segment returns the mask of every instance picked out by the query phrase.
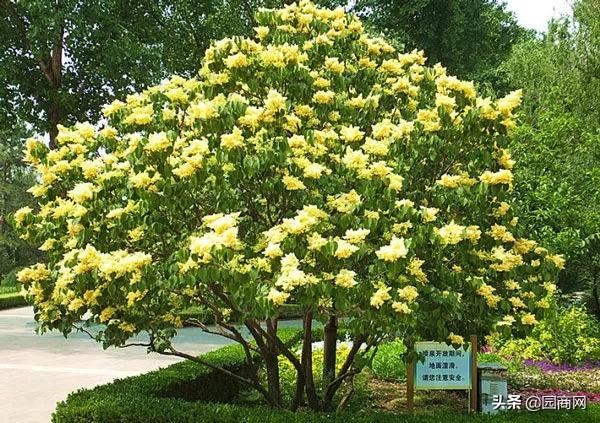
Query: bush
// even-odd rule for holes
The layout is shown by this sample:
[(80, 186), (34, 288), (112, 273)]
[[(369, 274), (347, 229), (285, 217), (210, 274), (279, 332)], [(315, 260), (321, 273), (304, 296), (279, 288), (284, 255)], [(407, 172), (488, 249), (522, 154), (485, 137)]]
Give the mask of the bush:
[(18, 307), (22, 307), (28, 304), (24, 296), (18, 292), (11, 293), (0, 293), (0, 310)]
[[(492, 417), (428, 412), (422, 415), (397, 415), (375, 411), (328, 413), (294, 412), (222, 403), (229, 400), (243, 389), (238, 383), (194, 362), (186, 361), (142, 375), (119, 380), (90, 389), (82, 389), (70, 394), (66, 400), (59, 403), (51, 421), (55, 423), (152, 423), (257, 422), (289, 423), (324, 422), (364, 423), (370, 422), (443, 423), (449, 422), (517, 422), (521, 423), (544, 422), (551, 418), (554, 422), (585, 423), (600, 419), (600, 407), (593, 405), (586, 410), (532, 413), (513, 413)], [(237, 344), (203, 355), (204, 359), (214, 364), (228, 368), (246, 371), (243, 351)], [(300, 331), (288, 331), (283, 335), (288, 342), (296, 342)], [(391, 343), (389, 349), (398, 348)]]
[(373, 359), (371, 367), (374, 374), (379, 378), (387, 380), (393, 380), (402, 381), (406, 380), (406, 367), (404, 359), (404, 353), (406, 352), (406, 348), (401, 340), (396, 340), (389, 343), (385, 343), (379, 346), (378, 350)]
[(16, 287), (18, 284), (17, 280), (16, 275), (18, 268), (17, 268), (5, 274), (0, 280), (0, 287)]
[(600, 323), (582, 308), (578, 307), (573, 307), (554, 314), (541, 321), (525, 339), (511, 339), (505, 342), (499, 341), (500, 346), (499, 351), (502, 356), (525, 359), (542, 360), (547, 360), (557, 363), (563, 363), (574, 364), (589, 361), (600, 360)]

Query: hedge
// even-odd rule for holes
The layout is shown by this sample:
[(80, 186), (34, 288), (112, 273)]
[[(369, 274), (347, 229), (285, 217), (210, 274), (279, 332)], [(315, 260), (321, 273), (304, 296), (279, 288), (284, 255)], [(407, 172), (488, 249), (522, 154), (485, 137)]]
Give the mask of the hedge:
[(0, 310), (18, 307), (22, 307), (28, 305), (28, 304), (24, 296), (18, 292), (14, 292), (16, 293), (0, 294)]
[[(389, 423), (446, 423), (450, 421), (460, 423), (482, 422), (499, 423), (505, 422), (532, 423), (552, 422), (586, 423), (600, 420), (600, 406), (594, 405), (585, 410), (553, 412), (515, 412), (494, 416), (470, 416), (462, 414), (430, 413), (414, 415), (367, 411), (358, 413), (343, 412), (335, 414), (303, 412), (294, 413), (286, 410), (278, 410), (262, 407), (251, 407), (228, 403), (244, 388), (235, 381), (194, 362), (186, 361), (142, 375), (122, 379), (90, 389), (82, 389), (70, 394), (66, 400), (58, 404), (51, 420), (55, 423), (204, 423), (208, 422), (223, 423), (296, 423), (321, 422), (366, 423), (374, 422)], [(203, 355), (204, 359), (216, 365), (244, 373), (249, 371), (245, 363), (243, 351), (238, 345), (231, 345)], [(281, 331), (287, 342), (296, 342), (301, 334), (296, 330)]]

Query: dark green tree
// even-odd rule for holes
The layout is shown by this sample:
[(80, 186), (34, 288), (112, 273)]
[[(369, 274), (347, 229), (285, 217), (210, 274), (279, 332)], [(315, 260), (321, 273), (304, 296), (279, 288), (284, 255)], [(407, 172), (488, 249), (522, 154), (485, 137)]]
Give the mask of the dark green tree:
[(0, 131), (0, 279), (15, 267), (27, 265), (40, 258), (40, 252), (21, 240), (8, 222), (7, 215), (22, 207), (27, 206), (34, 207), (33, 197), (28, 194), (26, 190), (34, 180), (34, 175), (21, 160), (22, 140), (29, 134), (23, 125), (17, 124), (11, 131), (5, 130)]
[(30, 123), (38, 132), (49, 133), (51, 146), (54, 142), (58, 124), (68, 124), (77, 120), (97, 120), (101, 106), (116, 96), (122, 96), (151, 84), (159, 82), (164, 76), (176, 73), (188, 76), (198, 71), (200, 56), (213, 39), (250, 32), (252, 25), (252, 13), (258, 6), (269, 5), (269, 1), (239, 0), (216, 2), (150, 0), (142, 2), (115, 0), (86, 1), (82, 0), (0, 0), (0, 48), (4, 53), (0, 59), (0, 127), (9, 129), (16, 120)]
[(499, 81), (495, 71), (499, 64), (507, 58), (513, 45), (525, 37), (529, 33), (518, 25), (512, 13), (507, 10), (504, 4), (495, 0), (358, 0), (355, 8), (373, 28), (405, 44), (407, 49), (422, 48), (432, 63), (439, 62), (448, 68), (452, 73), (466, 78), (495, 83)]
[(600, 200), (600, 2), (596, 0), (580, 0), (575, 5), (573, 19), (562, 19), (550, 23), (547, 33), (540, 38), (526, 41), (516, 46), (510, 58), (502, 67), (513, 87), (522, 87), (525, 92), (521, 127), (517, 130), (512, 149), (519, 163), (516, 173), (516, 197), (527, 225), (545, 242), (568, 256), (567, 267), (561, 277), (560, 285), (566, 293), (582, 293), (594, 312), (600, 315)]

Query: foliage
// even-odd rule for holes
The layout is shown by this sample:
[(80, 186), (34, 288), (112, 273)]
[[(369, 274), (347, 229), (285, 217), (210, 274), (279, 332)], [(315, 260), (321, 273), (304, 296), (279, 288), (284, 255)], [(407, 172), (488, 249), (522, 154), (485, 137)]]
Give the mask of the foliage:
[(395, 340), (393, 341), (380, 344), (377, 351), (372, 360), (371, 369), (376, 377), (385, 380), (391, 380), (402, 381), (406, 380), (406, 366), (404, 357), (406, 352), (406, 347), (402, 340)]
[(7, 219), (9, 214), (24, 206), (34, 206), (33, 197), (26, 193), (27, 188), (35, 182), (35, 177), (22, 160), (23, 138), (27, 136), (28, 132), (23, 125), (16, 123), (11, 130), (0, 130), (0, 280), (15, 267), (28, 265), (40, 259), (40, 253), (20, 239), (14, 228), (9, 225)]
[[(471, 416), (462, 414), (430, 413), (413, 415), (403, 414), (392, 414), (374, 411), (326, 413), (296, 413), (259, 407), (251, 407), (221, 403), (214, 395), (234, 392), (240, 387), (229, 379), (223, 379), (218, 372), (192, 362), (181, 362), (153, 372), (120, 380), (104, 385), (71, 393), (65, 401), (59, 403), (52, 419), (53, 423), (138, 423), (150, 421), (158, 423), (166, 422), (191, 423), (211, 421), (216, 423), (261, 422), (301, 423), (308, 422), (329, 422), (368, 423), (372, 422), (407, 423), (443, 423), (450, 420), (458, 423), (479, 421), (493, 423), (516, 422), (529, 423), (544, 422), (550, 417), (557, 422), (588, 422), (600, 416), (600, 407), (592, 405), (586, 410), (573, 411), (569, 410), (532, 413), (509, 413), (492, 416)], [(233, 368), (244, 365), (244, 354), (240, 346), (231, 346), (203, 355), (213, 364)], [(195, 392), (202, 393), (193, 397), (188, 396)], [(192, 387), (184, 391), (180, 391), (184, 387)]]
[(515, 359), (549, 360), (558, 363), (580, 363), (590, 360), (600, 360), (600, 323), (581, 308), (575, 307), (550, 315), (541, 321), (525, 339), (511, 339), (505, 342), (498, 350), (501, 355)]
[[(416, 336), (462, 345), (464, 334), (490, 330), (494, 324), (530, 328), (552, 306), (553, 280), (564, 264), (563, 258), (527, 239), (510, 207), (513, 162), (506, 147), (521, 93), (515, 92), (497, 100), (479, 98), (473, 85), (448, 75), (442, 66), (427, 67), (422, 53), (399, 53), (383, 39), (367, 37), (358, 18), (341, 10), (320, 9), (307, 1), (278, 10), (264, 10), (256, 14), (256, 38), (225, 38), (207, 50), (198, 80), (178, 77), (103, 108), (108, 121), (100, 130), (85, 122), (60, 130), (54, 152), (36, 139), (28, 140), (26, 158), (34, 167), (41, 181), (31, 189), (42, 205), (39, 213), (25, 207), (14, 214), (14, 221), (24, 237), (48, 252), (49, 262), (24, 269), (18, 275), (34, 303), (41, 330), (58, 329), (67, 335), (85, 315), (88, 323), (106, 323), (97, 339), (107, 345), (121, 345), (140, 331), (151, 332), (151, 350), (191, 358), (169, 344), (175, 329), (183, 323), (176, 313), (195, 304), (208, 307), (227, 336), (245, 345), (247, 353), (257, 348), (265, 360), (269, 386), (245, 379), (273, 405), (281, 405), (276, 355), (283, 354), (293, 363), (312, 409), (328, 409), (343, 380), (353, 374), (356, 358), (369, 353), (383, 334), (406, 337), (408, 345)], [(310, 339), (304, 339), (300, 361), (275, 336), (282, 304), (294, 301), (304, 308), (305, 333), (309, 334), (313, 316), (325, 324), (325, 374), (323, 386), (317, 389), (312, 380)], [(335, 380), (335, 320), (347, 317), (355, 346)], [(257, 346), (248, 344), (228, 319), (235, 314), (245, 323)], [(210, 331), (203, 322), (195, 322), (201, 329)], [(266, 331), (258, 322), (267, 318)]]
[(0, 60), (0, 127), (7, 129), (17, 120), (29, 123), (42, 133), (49, 131), (52, 141), (57, 132), (56, 125), (71, 123), (78, 120), (98, 120), (100, 107), (116, 96), (120, 97), (159, 81), (168, 74), (193, 75), (199, 66), (199, 60), (211, 39), (250, 31), (252, 24), (252, 11), (259, 6), (270, 5), (278, 2), (246, 0), (233, 0), (221, 2), (172, 1), (152, 0), (141, 2), (64, 0), (53, 2), (42, 0), (13, 1), (1, 0), (0, 5), (0, 48), (5, 53)]
[(518, 25), (514, 15), (507, 10), (504, 3), (493, 0), (463, 0), (450, 2), (438, 0), (399, 1), (395, 0), (358, 0), (354, 9), (360, 13), (373, 28), (402, 43), (409, 49), (422, 48), (432, 62), (439, 62), (448, 67), (450, 71), (462, 77), (490, 83), (500, 90), (502, 80), (496, 69), (509, 55), (514, 44), (528, 36), (528, 32)]
[(515, 47), (511, 56), (502, 69), (513, 87), (522, 87), (526, 93), (522, 119), (524, 124), (517, 130), (512, 146), (514, 152), (520, 163), (515, 172), (516, 186), (515, 194), (523, 223), (548, 245), (567, 254), (569, 264), (558, 283), (565, 293), (585, 292), (584, 299), (600, 317), (600, 210), (600, 148), (600, 115), (598, 105), (600, 101), (600, 81), (597, 76), (600, 71), (600, 9), (596, 0), (580, 0), (575, 3), (574, 21), (563, 20), (551, 23), (547, 34), (540, 39), (527, 41)]

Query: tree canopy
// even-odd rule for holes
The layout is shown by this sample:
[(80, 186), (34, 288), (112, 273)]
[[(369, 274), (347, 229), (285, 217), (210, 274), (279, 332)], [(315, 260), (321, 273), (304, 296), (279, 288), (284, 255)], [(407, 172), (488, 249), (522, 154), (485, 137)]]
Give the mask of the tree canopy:
[[(40, 202), (40, 211), (23, 208), (14, 214), (14, 222), (25, 238), (48, 251), (48, 264), (38, 264), (20, 271), (17, 278), (28, 288), (41, 329), (75, 330), (80, 319), (107, 325), (96, 337), (106, 345), (124, 345), (133, 334), (150, 332), (149, 349), (193, 359), (170, 344), (175, 329), (183, 324), (176, 311), (199, 303), (212, 311), (223, 335), (243, 344), (251, 363), (253, 350), (266, 362), (267, 388), (256, 378), (236, 377), (260, 391), (271, 405), (281, 405), (277, 355), (284, 355), (297, 370), (299, 395), (305, 394), (311, 409), (328, 409), (340, 384), (354, 373), (362, 344), (372, 347), (385, 335), (403, 336), (409, 346), (420, 337), (462, 345), (466, 334), (504, 327), (531, 328), (552, 304), (553, 280), (565, 261), (526, 237), (510, 205), (513, 180), (508, 134), (515, 128), (514, 111), (522, 99), (519, 90), (497, 100), (479, 98), (473, 84), (448, 75), (442, 65), (428, 66), (422, 52), (399, 53), (386, 39), (367, 36), (359, 19), (341, 9), (322, 9), (307, 1), (276, 10), (262, 10), (256, 14), (255, 36), (224, 38), (207, 49), (198, 78), (173, 77), (162, 84), (114, 102), (102, 109), (107, 121), (98, 128), (86, 122), (59, 128), (56, 150), (49, 150), (39, 139), (28, 140), (26, 159), (38, 173), (39, 183), (30, 190)], [(301, 357), (296, 356), (277, 334), (277, 318), (282, 305), (293, 301), (303, 308), (305, 330)], [(319, 390), (312, 380), (311, 324), (314, 317), (335, 333), (325, 339), (325, 383)], [(337, 376), (335, 367), (336, 318), (346, 317), (354, 343)], [(256, 344), (250, 344), (228, 320), (234, 314), (245, 324)], [(203, 321), (193, 321), (201, 330), (212, 331)]]
[(512, 143), (513, 150), (520, 160), (516, 173), (516, 195), (524, 224), (547, 244), (565, 253), (569, 258), (569, 265), (561, 278), (561, 287), (566, 292), (585, 292), (594, 310), (600, 314), (600, 253), (598, 239), (600, 235), (600, 150), (599, 105), (600, 81), (598, 77), (600, 70), (600, 11), (595, 0), (583, 0), (576, 3), (573, 19), (562, 19), (551, 23), (547, 34), (538, 39), (530, 40), (516, 46), (511, 56), (502, 67), (513, 87), (522, 87), (526, 93), (522, 115), (523, 125), (517, 130)]
[(513, 14), (506, 10), (505, 5), (494, 0), (369, 0), (358, 0), (353, 10), (361, 14), (373, 29), (383, 31), (385, 35), (405, 44), (408, 50), (415, 48), (423, 49), (428, 57), (433, 63), (440, 62), (452, 72), (464, 78), (498, 83), (499, 79), (495, 74), (497, 67), (507, 58), (513, 45), (525, 37), (528, 33), (517, 22)]

